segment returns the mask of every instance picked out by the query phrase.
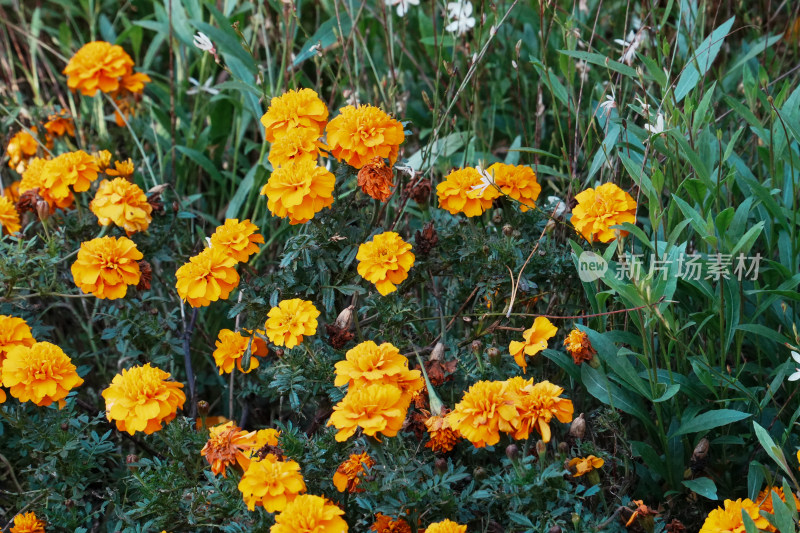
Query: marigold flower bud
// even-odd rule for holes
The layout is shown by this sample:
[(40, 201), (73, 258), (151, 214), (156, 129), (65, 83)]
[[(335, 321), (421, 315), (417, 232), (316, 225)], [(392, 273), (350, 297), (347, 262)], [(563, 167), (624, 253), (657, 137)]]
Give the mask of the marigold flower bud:
[(541, 457), (542, 456), (546, 453), (547, 449), (547, 447), (546, 443), (542, 440), (538, 440), (536, 444), (536, 450), (537, 454)]
[(505, 453), (509, 460), (514, 461), (519, 458), (519, 447), (515, 444), (511, 444), (506, 447)]

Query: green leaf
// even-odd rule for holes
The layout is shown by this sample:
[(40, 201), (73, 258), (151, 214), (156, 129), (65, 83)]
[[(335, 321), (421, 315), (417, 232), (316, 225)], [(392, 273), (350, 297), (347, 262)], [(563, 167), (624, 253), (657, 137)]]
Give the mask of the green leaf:
[(635, 416), (643, 423), (652, 427), (651, 415), (642, 407), (642, 401), (636, 398), (631, 397), (630, 393), (610, 382), (605, 374), (587, 364), (581, 365), (581, 378), (584, 386), (589, 393), (600, 401), (614, 408)]
[(683, 423), (674, 434), (669, 437), (674, 437), (680, 435), (704, 432), (718, 427), (731, 424), (752, 416), (750, 413), (745, 413), (737, 410), (727, 409), (721, 409), (717, 410), (712, 410), (698, 415)]
[(790, 468), (783, 452), (782, 448), (777, 445), (767, 431), (757, 423), (753, 422), (755, 434), (759, 442), (764, 449), (773, 461), (780, 466), (782, 470), (794, 480), (794, 476)]
[(703, 75), (708, 71), (722, 47), (723, 42), (730, 30), (736, 17), (732, 17), (725, 22), (713, 31), (700, 45), (695, 54), (686, 65), (679, 79), (674, 93), (676, 102), (680, 102), (698, 83)]
[(703, 477), (692, 480), (686, 480), (681, 483), (695, 493), (711, 500), (716, 500), (718, 499), (716, 486), (714, 481), (706, 477)]
[(563, 50), (559, 50), (560, 53), (576, 59), (582, 60), (586, 62), (610, 69), (611, 70), (632, 78), (637, 78), (637, 74), (635, 69), (617, 61), (612, 60), (609, 58), (600, 54), (582, 51)]

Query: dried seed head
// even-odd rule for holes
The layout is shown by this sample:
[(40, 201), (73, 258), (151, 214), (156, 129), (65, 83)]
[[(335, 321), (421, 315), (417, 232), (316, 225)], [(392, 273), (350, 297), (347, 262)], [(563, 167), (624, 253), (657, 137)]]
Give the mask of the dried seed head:
[(574, 419), (570, 427), (570, 435), (575, 438), (581, 439), (585, 436), (586, 428), (586, 423), (583, 412), (578, 417)]

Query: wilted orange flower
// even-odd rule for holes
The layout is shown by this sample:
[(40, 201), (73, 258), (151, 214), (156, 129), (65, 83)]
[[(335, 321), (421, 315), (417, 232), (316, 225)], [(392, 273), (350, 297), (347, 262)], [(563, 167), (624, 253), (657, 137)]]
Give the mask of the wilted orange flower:
[(107, 236), (82, 243), (76, 259), (71, 268), (71, 272), (76, 285), (85, 293), (90, 293), (101, 299), (116, 299), (125, 297), (129, 285), (135, 285), (139, 283), (141, 273), (138, 261), (144, 258), (133, 241), (125, 237), (118, 238)]
[(90, 209), (97, 217), (100, 225), (107, 226), (112, 223), (124, 229), (129, 236), (139, 231), (146, 231), (152, 220), (152, 206), (148, 203), (146, 195), (139, 186), (123, 178), (118, 178), (111, 180), (103, 180), (100, 184), (94, 198), (90, 203)]
[(251, 255), (259, 251), (258, 243), (264, 243), (264, 239), (262, 235), (258, 233), (259, 228), (248, 219), (241, 222), (237, 219), (226, 219), (224, 224), (217, 227), (210, 239), (210, 246), (218, 248), (238, 262), (242, 262), (246, 263)]
[(468, 217), (478, 216), (491, 207), (493, 200), (500, 196), (496, 188), (489, 186), (481, 189), (482, 178), (480, 172), (474, 168), (454, 169), (436, 188), (439, 201), (439, 206), (452, 214), (462, 212)]
[(374, 383), (397, 385), (403, 393), (405, 400), (411, 401), (412, 397), (424, 387), (424, 381), (419, 370), (410, 370), (408, 366), (408, 359), (400, 353), (396, 347), (388, 342), (378, 345), (372, 341), (364, 341), (346, 352), (346, 360), (335, 363), (336, 376), (334, 385), (338, 387), (347, 384), (352, 388)]
[(110, 165), (112, 154), (107, 150), (99, 150), (101, 151), (91, 153), (98, 167), (99, 171), (104, 172)]
[[(571, 223), (590, 242), (597, 241), (608, 243), (616, 238), (615, 230), (610, 227), (628, 222), (635, 225), (637, 204), (630, 194), (623, 190), (613, 183), (606, 183), (594, 189), (590, 188), (577, 194), (575, 198), (578, 203), (572, 210)], [(626, 236), (628, 232), (620, 230), (620, 236)]]
[[(769, 486), (758, 494), (756, 502), (759, 506), (760, 510), (770, 514), (774, 514), (772, 495), (774, 492), (779, 497), (781, 501), (786, 502), (785, 494), (782, 487), (773, 486)], [(800, 511), (800, 500), (793, 493), (792, 496), (795, 503), (795, 507), (797, 511)], [(778, 530), (770, 524), (764, 528), (765, 531), (774, 532)]]
[(30, 161), (22, 176), (19, 187), (20, 195), (32, 190), (37, 190), (37, 195), (47, 202), (51, 210), (57, 208), (66, 209), (71, 206), (74, 200), (74, 195), (69, 189), (66, 197), (56, 197), (44, 183), (44, 169), (48, 162), (47, 160), (39, 158), (35, 158)]
[(20, 346), (31, 347), (36, 342), (32, 335), (31, 329), (23, 319), (16, 317), (4, 315), (0, 315), (0, 365), (7, 354), (11, 349)]
[(509, 387), (506, 382), (498, 381), (479, 381), (470, 387), (453, 411), (447, 415), (449, 424), (475, 446), (480, 447), (497, 444), (500, 438), (500, 431), (511, 432), (518, 415), (513, 398), (509, 393)]
[(262, 506), (268, 512), (272, 513), (282, 511), (300, 494), (306, 491), (306, 486), (300, 471), (300, 465), (294, 461), (281, 461), (273, 454), (267, 454), (263, 459), (251, 461), (239, 483), (238, 487), (249, 510), (253, 511), (256, 506)]
[(120, 46), (101, 41), (94, 41), (86, 44), (79, 49), (69, 61), (62, 73), (68, 76), (67, 83), (72, 91), (79, 90), (84, 96), (94, 96), (98, 89), (106, 93), (110, 93), (119, 89), (121, 77), (131, 73), (134, 63), (128, 54)]
[(443, 521), (442, 521), (431, 524), (426, 528), (425, 533), (466, 533), (467, 529), (466, 525), (461, 525), (448, 519)]
[(301, 495), (294, 499), (275, 519), (275, 524), (270, 529), (270, 533), (346, 533), (348, 529), (347, 523), (340, 517), (345, 513), (341, 508), (322, 497), (311, 495)]
[(239, 276), (235, 269), (236, 260), (228, 255), (220, 248), (206, 248), (200, 253), (190, 258), (189, 262), (181, 266), (176, 273), (176, 286), (179, 297), (193, 307), (209, 306), (211, 302), (221, 299), (227, 299), (230, 293), (238, 284), (240, 280)]
[[(642, 521), (647, 518), (653, 515), (657, 515), (658, 512), (650, 508), (641, 500), (633, 500), (631, 503), (637, 506), (624, 526), (629, 527), (638, 519)], [(670, 531), (669, 526), (666, 530)], [(576, 477), (580, 474), (575, 474)]]
[(308, 128), (315, 132), (316, 139), (321, 136), (328, 118), (328, 110), (324, 103), (319, 98), (316, 92), (311, 89), (304, 88), (299, 90), (290, 90), (278, 97), (273, 97), (266, 112), (261, 118), (261, 122), (266, 129), (266, 140), (272, 142), (292, 129), (301, 128)]
[[(268, 353), (268, 349), (265, 342), (259, 337), (253, 334), (251, 337), (246, 337), (237, 332), (228, 329), (224, 329), (219, 332), (217, 341), (215, 343), (216, 349), (212, 354), (219, 369), (219, 374), (228, 373), (232, 373), (234, 365), (242, 372), (249, 372), (259, 366), (259, 360), (255, 357), (265, 357)], [(251, 356), (248, 371), (242, 370), (242, 359), (249, 345)]]
[(206, 457), (214, 474), (222, 474), (225, 478), (227, 467), (237, 463), (245, 471), (250, 463), (250, 452), (256, 442), (256, 433), (244, 431), (230, 420), (229, 422), (210, 428), (209, 433), (209, 439), (201, 451), (201, 456)]
[(510, 165), (502, 163), (495, 163), (485, 170), (494, 177), (494, 183), (505, 194), (518, 201), (523, 204), (520, 208), (523, 213), (534, 207), (536, 201), (541, 191), (541, 187), (538, 183), (536, 175), (532, 168), (522, 165)]
[(46, 342), (38, 342), (30, 346), (17, 346), (9, 350), (2, 364), (2, 384), (8, 388), (11, 395), (22, 402), (30, 401), (39, 406), (48, 406), (56, 401), (61, 409), (65, 404), (65, 399), (70, 390), (81, 385), (84, 381), (78, 376), (75, 366), (67, 355), (56, 345)]
[[(20, 174), (23, 173), (29, 162), (36, 154), (39, 146), (38, 141), (28, 131), (22, 130), (15, 134), (10, 140), (7, 146), (6, 153), (9, 158), (8, 166), (16, 171)], [(33, 127), (29, 130), (36, 134), (37, 128)]]
[(402, 427), (410, 402), (404, 400), (402, 390), (398, 387), (393, 385), (379, 384), (370, 384), (349, 390), (345, 397), (333, 408), (333, 412), (327, 425), (333, 425), (338, 430), (335, 439), (341, 443), (354, 434), (360, 425), (365, 435), (377, 437), (378, 432), (390, 438), (395, 436)]
[(523, 332), (524, 341), (511, 341), (509, 347), (510, 354), (514, 357), (516, 363), (526, 372), (527, 365), (526, 356), (530, 355), (534, 355), (547, 348), (547, 340), (553, 337), (557, 333), (557, 329), (546, 317), (537, 317), (531, 327)]
[(370, 528), (370, 531), (373, 531), (377, 533), (411, 533), (411, 528), (407, 521), (402, 518), (394, 520), (389, 516), (378, 513), (375, 521)]
[(566, 423), (572, 421), (574, 410), (571, 400), (560, 397), (564, 389), (547, 381), (544, 381), (534, 384), (532, 379), (528, 381), (521, 377), (514, 377), (507, 381), (513, 402), (517, 409), (518, 415), (513, 424), (514, 428), (513, 435), (515, 439), (527, 439), (535, 429), (542, 436), (542, 440), (546, 443), (550, 441), (551, 437), (550, 422), (555, 417), (559, 422)]
[(316, 213), (333, 203), (332, 195), (335, 184), (335, 176), (325, 168), (317, 166), (314, 160), (306, 158), (291, 160), (273, 171), (268, 181), (260, 191), (260, 195), (268, 197), (268, 208), (276, 216), (284, 218), (288, 217), (293, 225), (307, 222), (313, 218)]
[(303, 336), (315, 335), (318, 324), (317, 318), (320, 314), (312, 302), (298, 299), (280, 300), (278, 306), (271, 308), (268, 314), (268, 318), (265, 324), (266, 335), (273, 344), (291, 349), (303, 342)]
[(585, 361), (591, 361), (596, 352), (592, 346), (586, 333), (578, 329), (572, 329), (564, 341), (564, 344), (568, 353), (572, 356), (574, 363), (578, 365)]
[(391, 196), (393, 184), (393, 172), (391, 167), (386, 165), (383, 159), (376, 157), (362, 167), (359, 171), (357, 177), (357, 183), (364, 193), (377, 200), (384, 202)]
[(569, 462), (569, 469), (574, 471), (573, 476), (578, 477), (585, 475), (594, 470), (601, 468), (604, 464), (604, 460), (593, 455), (588, 456), (583, 458), (579, 457), (572, 458)]
[(168, 423), (176, 417), (178, 409), (183, 407), (186, 397), (182, 390), (183, 384), (172, 380), (170, 374), (148, 363), (144, 365), (122, 370), (121, 374), (115, 375), (110, 385), (101, 393), (106, 402), (106, 416), (109, 421), (115, 421), (118, 431), (126, 431), (132, 435), (137, 431), (143, 431), (148, 435), (162, 429), (162, 423)]
[(374, 236), (373, 240), (360, 245), (356, 258), (359, 262), (357, 269), (358, 273), (369, 282), (374, 283), (379, 293), (384, 296), (396, 290), (396, 285), (408, 278), (408, 272), (415, 262), (415, 256), (411, 251), (412, 245), (404, 241), (398, 233), (389, 231)]
[(132, 177), (135, 171), (135, 167), (131, 158), (126, 159), (128, 160), (122, 161), (116, 161), (114, 164), (114, 169), (108, 168), (106, 170), (106, 174), (109, 176), (115, 176), (128, 179)]
[(400, 144), (404, 142), (404, 133), (402, 124), (377, 107), (369, 105), (362, 105), (358, 107), (347, 106), (340, 109), (340, 114), (331, 121), (326, 128), (327, 134), (327, 141), (331, 154), (339, 160), (344, 161), (351, 166), (360, 169), (375, 158), (388, 159), (393, 165), (397, 158)]
[(760, 515), (759, 508), (754, 502), (749, 499), (725, 500), (724, 502), (724, 507), (719, 507), (711, 511), (708, 515), (699, 533), (744, 533), (745, 528), (742, 516), (743, 509), (750, 516), (758, 529), (765, 529), (769, 524), (768, 520)]
[(66, 198), (70, 195), (70, 185), (74, 192), (83, 192), (88, 190), (92, 182), (97, 180), (99, 169), (92, 156), (81, 150), (64, 153), (51, 160), (48, 160), (42, 170), (41, 178), (45, 187), (49, 190), (53, 197), (61, 199)]
[(303, 127), (290, 129), (276, 138), (270, 149), (268, 160), (275, 169), (292, 161), (299, 159), (309, 159), (316, 165), (317, 160), (321, 153), (322, 144), (319, 140), (319, 134), (317, 130), (313, 128), (304, 128)]
[(9, 529), (10, 533), (45, 533), (45, 523), (37, 518), (34, 512), (28, 512), (24, 514), (19, 514), (14, 517), (14, 526)]
[(75, 136), (75, 126), (73, 120), (67, 114), (66, 110), (62, 109), (58, 114), (53, 114), (49, 115), (48, 120), (44, 125), (45, 128), (50, 135), (58, 136), (62, 136), (66, 134), (73, 137)]
[(272, 428), (268, 428), (256, 431), (255, 439), (255, 443), (248, 455), (249, 458), (257, 458), (260, 450), (266, 446), (271, 447), (278, 447), (279, 445), (280, 431)]
[(452, 427), (447, 416), (432, 415), (425, 420), (425, 424), (430, 440), (424, 445), (436, 453), (446, 453), (452, 450), (458, 442), (460, 438), (459, 432)]
[(120, 79), (121, 92), (134, 93), (132, 94), (142, 93), (146, 84), (152, 81), (148, 74), (129, 72)]
[(344, 492), (346, 491), (350, 493), (363, 492), (363, 489), (358, 488), (362, 478), (368, 469), (375, 465), (375, 461), (365, 452), (358, 454), (351, 454), (347, 461), (340, 464), (333, 476), (333, 483), (339, 492)]
[(21, 230), (21, 224), (19, 214), (16, 209), (14, 202), (6, 196), (0, 196), (0, 222), (5, 234), (14, 234)]
[(9, 186), (4, 188), (3, 195), (13, 202), (15, 203), (19, 200), (20, 194), (19, 188), (20, 184), (20, 180), (12, 182)]

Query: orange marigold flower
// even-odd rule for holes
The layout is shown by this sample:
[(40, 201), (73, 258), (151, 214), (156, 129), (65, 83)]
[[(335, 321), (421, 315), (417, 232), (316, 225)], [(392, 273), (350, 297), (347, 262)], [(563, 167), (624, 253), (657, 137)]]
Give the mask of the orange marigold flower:
[(264, 239), (262, 235), (258, 233), (259, 228), (248, 219), (241, 222), (237, 219), (226, 219), (224, 224), (216, 228), (215, 232), (210, 239), (210, 246), (219, 248), (227, 255), (233, 258), (238, 262), (242, 262), (246, 263), (251, 255), (259, 251), (258, 243), (264, 243)]
[(67, 83), (72, 91), (79, 90), (84, 96), (94, 96), (98, 89), (103, 92), (112, 93), (120, 88), (119, 78), (131, 73), (134, 62), (121, 46), (115, 45), (102, 41), (94, 41), (84, 45), (72, 56), (62, 73), (68, 76)]
[(115, 176), (127, 179), (129, 180), (133, 175), (135, 171), (135, 167), (133, 162), (131, 158), (126, 159), (128, 160), (122, 161), (116, 161), (114, 164), (114, 169), (108, 168), (105, 171), (108, 176)]
[(4, 188), (3, 195), (8, 198), (15, 203), (19, 200), (20, 196), (19, 185), (20, 187), (20, 181), (18, 180), (13, 182), (8, 186)]
[(601, 468), (604, 464), (604, 460), (593, 455), (588, 456), (583, 458), (579, 457), (572, 458), (569, 462), (569, 469), (574, 471), (573, 477), (580, 477), (594, 470)]
[(270, 533), (347, 533), (348, 529), (347, 523), (340, 517), (345, 513), (340, 507), (322, 497), (313, 495), (301, 495), (294, 499), (275, 519), (275, 524), (270, 529)]
[(133, 93), (133, 94), (142, 93), (146, 84), (152, 81), (150, 77), (146, 74), (129, 72), (120, 79), (121, 90), (124, 92)]
[(14, 526), (10, 528), (9, 533), (45, 533), (45, 524), (42, 520), (38, 519), (34, 512), (28, 512), (24, 514), (19, 514), (14, 517)]
[(495, 163), (485, 170), (494, 177), (494, 183), (505, 194), (518, 201), (523, 205), (520, 208), (523, 213), (535, 206), (535, 202), (541, 191), (541, 187), (538, 183), (536, 175), (532, 168), (522, 165), (510, 165), (502, 163)]
[(349, 390), (345, 397), (333, 408), (333, 412), (327, 424), (329, 426), (333, 425), (338, 431), (335, 437), (336, 441), (343, 442), (355, 433), (358, 427), (362, 428), (364, 434), (376, 437), (379, 432), (388, 437), (393, 437), (399, 432), (403, 425), (410, 402), (406, 400), (400, 388), (394, 385), (380, 384), (374, 383)]
[(300, 465), (294, 461), (281, 461), (273, 454), (268, 454), (261, 460), (251, 460), (244, 474), (239, 483), (238, 487), (249, 510), (253, 511), (256, 506), (262, 506), (266, 511), (271, 513), (283, 511), (298, 495), (306, 491), (306, 486), (300, 471)]
[[(241, 371), (247, 373), (259, 366), (259, 362), (255, 357), (265, 357), (268, 353), (268, 349), (265, 342), (259, 337), (253, 334), (251, 337), (246, 337), (237, 332), (228, 329), (224, 329), (219, 332), (217, 341), (215, 343), (216, 348), (212, 355), (219, 369), (219, 374), (228, 373), (232, 373), (234, 365)], [(249, 346), (251, 354), (249, 368), (245, 371), (242, 367), (242, 359)]]
[(16, 317), (4, 315), (0, 315), (0, 365), (10, 350), (18, 346), (32, 347), (36, 342), (32, 335), (31, 329), (23, 319)]
[(318, 323), (317, 318), (321, 315), (312, 302), (299, 299), (280, 300), (279, 305), (270, 309), (265, 326), (266, 335), (273, 344), (291, 349), (303, 342), (303, 337), (316, 334)]
[(483, 447), (496, 444), (500, 438), (500, 431), (509, 432), (513, 430), (518, 414), (507, 383), (500, 381), (479, 381), (470, 387), (461, 400), (447, 416), (451, 426), (476, 447)]
[(526, 356), (530, 355), (534, 355), (547, 348), (547, 340), (553, 337), (557, 333), (557, 329), (546, 317), (537, 317), (531, 327), (523, 332), (524, 341), (510, 341), (509, 350), (516, 363), (526, 372), (527, 365)]
[(564, 341), (564, 344), (568, 353), (572, 356), (574, 362), (577, 366), (586, 361), (591, 361), (596, 353), (590, 342), (587, 334), (579, 329), (572, 329)]
[(749, 499), (743, 499), (732, 500), (726, 499), (724, 502), (724, 507), (719, 507), (711, 511), (708, 515), (699, 533), (744, 533), (745, 528), (742, 516), (742, 511), (746, 512), (754, 522), (758, 529), (765, 529), (769, 524), (768, 520), (760, 515), (759, 508), (754, 502)]
[(328, 114), (328, 109), (313, 89), (304, 88), (299, 90), (291, 90), (278, 97), (273, 97), (266, 112), (261, 118), (261, 122), (266, 129), (266, 141), (272, 142), (289, 131), (296, 128), (307, 128), (313, 130), (317, 139), (321, 136), (327, 122)]
[(116, 237), (106, 236), (82, 243), (76, 259), (71, 268), (71, 272), (76, 285), (85, 293), (90, 293), (101, 299), (117, 299), (125, 297), (129, 285), (138, 285), (141, 273), (138, 261), (142, 259), (143, 255), (137, 248), (135, 243), (126, 237)]
[(268, 161), (272, 164), (273, 168), (277, 168), (290, 162), (299, 159), (309, 159), (316, 165), (317, 160), (321, 152), (322, 144), (319, 140), (319, 134), (316, 129), (308, 128), (292, 128), (281, 135), (275, 140), (270, 150), (268, 157)]
[(620, 225), (627, 222), (635, 225), (637, 204), (630, 194), (623, 190), (613, 183), (606, 183), (594, 189), (590, 188), (577, 194), (575, 198), (578, 203), (572, 210), (571, 223), (590, 242), (597, 241), (608, 243), (616, 238), (616, 231), (619, 231), (620, 236), (626, 236), (628, 232), (611, 228), (611, 226)]
[(405, 137), (402, 124), (377, 107), (369, 105), (362, 105), (358, 107), (347, 106), (340, 109), (340, 114), (329, 122), (326, 130), (329, 149), (332, 155), (340, 161), (344, 161), (352, 167), (359, 169), (376, 158), (389, 159), (390, 163), (394, 164), (397, 158), (400, 144), (404, 142)]
[(425, 446), (436, 453), (446, 453), (452, 450), (458, 442), (460, 438), (459, 432), (452, 427), (447, 416), (432, 415), (425, 420), (425, 425), (430, 439)]
[(370, 531), (373, 531), (377, 533), (411, 533), (411, 528), (407, 521), (402, 518), (398, 518), (397, 520), (393, 520), (392, 517), (378, 513), (375, 518), (375, 521), (370, 528)]
[(250, 452), (256, 443), (256, 433), (244, 431), (230, 420), (229, 422), (213, 427), (209, 430), (209, 439), (201, 451), (201, 456), (206, 457), (214, 474), (222, 474), (225, 478), (227, 467), (237, 463), (245, 471), (250, 463)]
[(70, 191), (68, 187), (72, 186), (73, 192), (83, 192), (88, 190), (92, 182), (97, 179), (99, 170), (92, 156), (81, 150), (64, 153), (51, 160), (48, 160), (42, 170), (42, 181), (53, 197), (61, 199), (69, 197)]
[(34, 158), (30, 162), (22, 175), (22, 180), (20, 181), (19, 190), (21, 195), (32, 190), (36, 190), (39, 197), (48, 203), (51, 210), (57, 208), (66, 209), (71, 206), (74, 200), (74, 195), (69, 189), (66, 197), (58, 197), (52, 193), (50, 189), (45, 185), (44, 178), (44, 169), (49, 161), (39, 158)]
[(375, 158), (360, 169), (357, 175), (357, 183), (364, 193), (377, 200), (384, 202), (391, 196), (393, 184), (393, 172), (391, 167), (386, 165), (383, 159), (379, 158)]
[(509, 431), (515, 439), (527, 439), (535, 429), (540, 435), (545, 443), (550, 441), (551, 437), (550, 422), (555, 417), (559, 422), (566, 423), (572, 421), (574, 410), (571, 400), (561, 397), (564, 389), (547, 381), (544, 381), (534, 384), (532, 379), (528, 381), (521, 377), (514, 377), (507, 381), (513, 402), (519, 414), (513, 424), (515, 430)]
[[(624, 526), (629, 527), (638, 519), (642, 521), (651, 516), (658, 515), (657, 511), (650, 508), (641, 500), (633, 500), (631, 503), (636, 506), (633, 512)], [(667, 531), (671, 531), (668, 525)], [(578, 477), (578, 474), (574, 475)]]
[(0, 196), (0, 222), (5, 234), (13, 234), (19, 232), (21, 228), (21, 224), (19, 214), (16, 209), (15, 204), (11, 199), (6, 196)]
[(312, 219), (316, 213), (329, 206), (333, 203), (332, 195), (335, 184), (335, 176), (325, 168), (317, 166), (315, 160), (306, 159), (295, 159), (274, 170), (267, 182), (260, 191), (260, 195), (268, 197), (268, 208), (274, 215), (284, 218), (288, 217), (292, 225), (304, 223)]
[(388, 231), (374, 236), (373, 240), (360, 245), (356, 258), (359, 262), (357, 269), (358, 273), (369, 282), (374, 283), (379, 293), (384, 296), (396, 290), (396, 285), (408, 278), (408, 272), (413, 265), (416, 257), (411, 251), (412, 245), (404, 241), (397, 232)]
[[(9, 158), (8, 166), (19, 173), (23, 173), (29, 162), (37, 153), (39, 144), (36, 138), (27, 131), (23, 130), (15, 134), (10, 140), (7, 146), (6, 153)], [(30, 131), (37, 134), (37, 129), (33, 126)]]
[(333, 476), (333, 483), (339, 492), (344, 492), (346, 491), (350, 493), (363, 492), (363, 489), (358, 488), (362, 478), (368, 469), (375, 465), (375, 461), (365, 452), (358, 454), (351, 454), (347, 461), (340, 464)]
[(97, 216), (99, 225), (107, 226), (113, 223), (117, 226), (123, 228), (129, 236), (137, 232), (146, 231), (152, 220), (152, 207), (148, 202), (144, 191), (137, 185), (124, 178), (117, 178), (112, 180), (103, 180), (100, 184), (94, 198), (90, 203), (90, 210)]
[[(774, 493), (779, 497), (782, 502), (786, 503), (786, 497), (782, 487), (773, 486), (769, 486), (758, 494), (756, 502), (759, 506), (760, 510), (770, 514), (774, 514), (774, 510), (772, 498)], [(795, 503), (795, 507), (797, 511), (800, 511), (800, 500), (793, 493), (792, 496)], [(770, 524), (764, 528), (765, 531), (774, 532), (778, 530)]]
[(186, 397), (182, 389), (184, 384), (173, 381), (170, 374), (148, 363), (144, 365), (122, 370), (121, 374), (115, 375), (110, 385), (101, 393), (106, 402), (106, 416), (109, 421), (115, 421), (118, 431), (126, 431), (132, 435), (137, 431), (143, 431), (148, 435), (162, 429), (162, 423), (168, 423), (176, 417), (178, 409), (183, 407)]
[(190, 258), (189, 262), (180, 267), (176, 273), (176, 286), (179, 297), (193, 307), (209, 306), (211, 302), (221, 299), (227, 299), (230, 293), (238, 284), (240, 280), (239, 276), (235, 269), (236, 260), (228, 255), (220, 248), (206, 248), (200, 253)]
[(461, 525), (448, 519), (443, 521), (442, 521), (431, 524), (426, 528), (425, 533), (466, 533), (467, 529), (466, 525)]
[(499, 195), (498, 190), (491, 186), (481, 189), (482, 178), (480, 172), (474, 168), (453, 169), (443, 182), (438, 184), (436, 189), (439, 201), (439, 206), (452, 214), (462, 212), (468, 217), (479, 216), (489, 209), (494, 201)]
[(346, 360), (335, 363), (336, 376), (334, 385), (338, 387), (347, 384), (351, 388), (358, 387), (372, 383), (390, 384), (399, 387), (403, 393), (404, 399), (410, 401), (424, 386), (424, 381), (419, 370), (410, 370), (408, 366), (408, 359), (399, 352), (398, 348), (389, 343), (384, 343), (379, 346), (374, 341), (364, 341), (346, 352)]
[(92, 157), (93, 157), (98, 167), (99, 171), (104, 172), (110, 165), (112, 154), (107, 150), (100, 150), (92, 153)]
[(60, 409), (65, 405), (65, 399), (71, 389), (81, 385), (83, 381), (78, 375), (74, 364), (61, 348), (48, 342), (38, 342), (30, 346), (17, 346), (9, 350), (2, 364), (2, 384), (8, 388), (11, 395), (22, 402), (30, 401), (39, 406), (47, 406), (57, 401)]
[(75, 136), (75, 126), (72, 118), (68, 117), (65, 109), (63, 109), (57, 114), (53, 114), (49, 115), (48, 120), (44, 125), (44, 127), (50, 135), (58, 136), (62, 136), (66, 134), (73, 137)]

